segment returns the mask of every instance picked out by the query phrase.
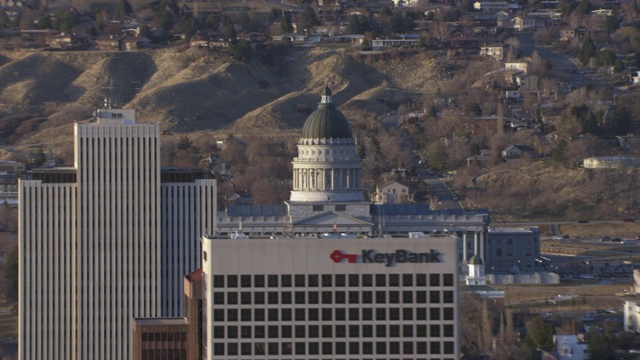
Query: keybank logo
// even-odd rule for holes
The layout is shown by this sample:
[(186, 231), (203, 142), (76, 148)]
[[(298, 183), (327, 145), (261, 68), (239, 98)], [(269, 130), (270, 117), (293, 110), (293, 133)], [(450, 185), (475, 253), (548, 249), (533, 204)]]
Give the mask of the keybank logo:
[(349, 254), (342, 250), (335, 250), (330, 254), (330, 258), (336, 263), (342, 263), (346, 262), (351, 263), (381, 263), (386, 265), (386, 267), (392, 267), (399, 263), (443, 263), (442, 254), (437, 250), (432, 249), (428, 252), (419, 253), (408, 250), (398, 249), (393, 252), (386, 253), (375, 250), (368, 249), (366, 250), (362, 250), (360, 254)]

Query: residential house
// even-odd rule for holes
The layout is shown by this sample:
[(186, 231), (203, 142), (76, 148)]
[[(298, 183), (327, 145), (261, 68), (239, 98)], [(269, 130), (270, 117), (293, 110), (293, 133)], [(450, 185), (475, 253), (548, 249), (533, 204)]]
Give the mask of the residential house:
[(510, 145), (504, 149), (501, 154), (502, 158), (506, 160), (514, 159), (518, 159), (527, 157), (531, 158), (536, 156), (536, 152), (531, 146), (525, 145)]
[(558, 355), (558, 360), (585, 360), (589, 358), (588, 353), (588, 344), (583, 340), (585, 339), (580, 339), (577, 335), (573, 334), (571, 335), (553, 335), (554, 344), (556, 348), (556, 352)]
[(630, 150), (639, 150), (640, 148), (640, 136), (632, 135), (628, 135), (624, 136), (615, 136), (618, 140), (620, 147), (623, 148)]
[(486, 150), (482, 150), (480, 154), (471, 156), (466, 158), (466, 161), (467, 167), (484, 167), (484, 166), (490, 159), (490, 158)]
[(495, 14), (495, 16), (497, 21), (504, 21), (509, 20), (510, 15), (509, 12), (504, 11), (500, 11)]
[(108, 35), (104, 35), (98, 37), (94, 40), (98, 49), (106, 51), (121, 50), (123, 47), (123, 43), (125, 36)]
[(518, 31), (532, 31), (536, 29), (536, 19), (534, 18), (523, 17), (519, 16), (520, 17), (517, 17), (512, 20), (513, 24), (513, 28)]
[(591, 11), (591, 14), (598, 14), (608, 16), (613, 16), (614, 14), (614, 10), (612, 9), (599, 9)]
[(88, 38), (84, 36), (80, 36), (73, 34), (60, 33), (62, 34), (55, 35), (47, 39), (47, 45), (51, 47), (58, 48), (67, 48), (79, 46), (88, 43)]
[(151, 42), (148, 38), (141, 36), (133, 36), (131, 37), (127, 37), (123, 39), (122, 44), (122, 50), (128, 51), (142, 49), (150, 47)]
[(490, 57), (496, 60), (502, 60), (504, 56), (504, 46), (500, 44), (493, 44), (495, 45), (483, 46), (480, 49), (480, 55)]
[(510, 4), (504, 1), (478, 1), (474, 3), (474, 9), (487, 12), (500, 11), (504, 9), (508, 9), (510, 8)]
[(251, 195), (246, 191), (239, 191), (232, 194), (228, 197), (226, 197), (225, 201), (227, 205), (252, 205), (253, 201)]
[(294, 34), (288, 34), (272, 35), (272, 40), (275, 41), (286, 41), (294, 43), (302, 43), (306, 42), (307, 38), (307, 36), (303, 34), (298, 34), (292, 33)]
[(372, 50), (377, 51), (384, 49), (382, 48), (395, 47), (408, 46), (412, 47), (418, 45), (420, 40), (418, 35), (411, 36), (415, 34), (408, 34), (398, 37), (388, 37), (384, 39), (376, 39), (372, 40)]
[(414, 193), (409, 185), (398, 181), (394, 180), (380, 186), (376, 186), (376, 191), (371, 196), (371, 201), (377, 204), (403, 204), (412, 203), (414, 200)]
[(538, 83), (539, 85), (540, 80), (539, 76), (535, 75), (520, 74), (516, 74), (515, 79), (517, 84), (520, 88), (521, 91), (536, 92), (539, 88)]
[(505, 63), (505, 70), (518, 71), (520, 71), (526, 74), (528, 71), (528, 62), (507, 62), (509, 63)]
[(486, 135), (496, 135), (498, 126), (498, 121), (496, 116), (491, 116), (489, 117), (478, 117), (473, 120), (471, 131), (473, 135), (477, 136)]

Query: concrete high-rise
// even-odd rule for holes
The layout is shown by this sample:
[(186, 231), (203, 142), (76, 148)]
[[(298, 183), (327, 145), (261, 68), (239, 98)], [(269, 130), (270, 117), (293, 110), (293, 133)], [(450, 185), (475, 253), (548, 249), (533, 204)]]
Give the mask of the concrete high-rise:
[(196, 171), (161, 170), (159, 128), (157, 124), (136, 124), (134, 109), (105, 109), (97, 111), (97, 122), (76, 123), (74, 128), (75, 156), (74, 167), (36, 170), (20, 180), (19, 226), (20, 274), (19, 359), (128, 359), (130, 355), (130, 322), (132, 318), (170, 315), (182, 312), (182, 276), (190, 269), (199, 267), (200, 236), (212, 230), (215, 211), (215, 182), (209, 174)]

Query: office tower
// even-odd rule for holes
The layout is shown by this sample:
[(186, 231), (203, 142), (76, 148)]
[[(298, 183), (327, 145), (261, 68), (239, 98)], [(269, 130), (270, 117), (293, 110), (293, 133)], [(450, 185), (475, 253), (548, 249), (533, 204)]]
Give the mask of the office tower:
[(20, 181), (19, 216), (20, 278), (19, 359), (128, 359), (130, 355), (130, 322), (133, 317), (150, 317), (181, 311), (183, 269), (199, 267), (199, 237), (213, 227), (215, 181), (195, 172), (188, 176), (169, 171), (166, 184), (161, 184), (159, 129), (157, 124), (136, 124), (134, 109), (102, 109), (97, 112), (97, 121), (88, 123), (76, 123), (74, 127), (74, 168), (53, 168), (34, 171)]
[(462, 239), (448, 235), (423, 238), (301, 238), (297, 237), (236, 239), (203, 237), (203, 273), (204, 307), (205, 359), (404, 359), (459, 359), (458, 252)]

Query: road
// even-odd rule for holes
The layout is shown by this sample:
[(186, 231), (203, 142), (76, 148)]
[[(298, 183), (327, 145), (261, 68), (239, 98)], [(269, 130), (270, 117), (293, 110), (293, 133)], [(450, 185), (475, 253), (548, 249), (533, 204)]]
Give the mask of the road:
[[(579, 73), (582, 71), (571, 59), (568, 55), (557, 52), (551, 48), (535, 46), (532, 34), (523, 34), (518, 36), (520, 43), (520, 51), (528, 54), (532, 54), (534, 50), (544, 59), (549, 61), (553, 69), (560, 80), (568, 82), (575, 88), (579, 88), (585, 85), (590, 84), (598, 88), (609, 86), (607, 83), (592, 75)], [(612, 90), (617, 94), (625, 92), (618, 88)]]

